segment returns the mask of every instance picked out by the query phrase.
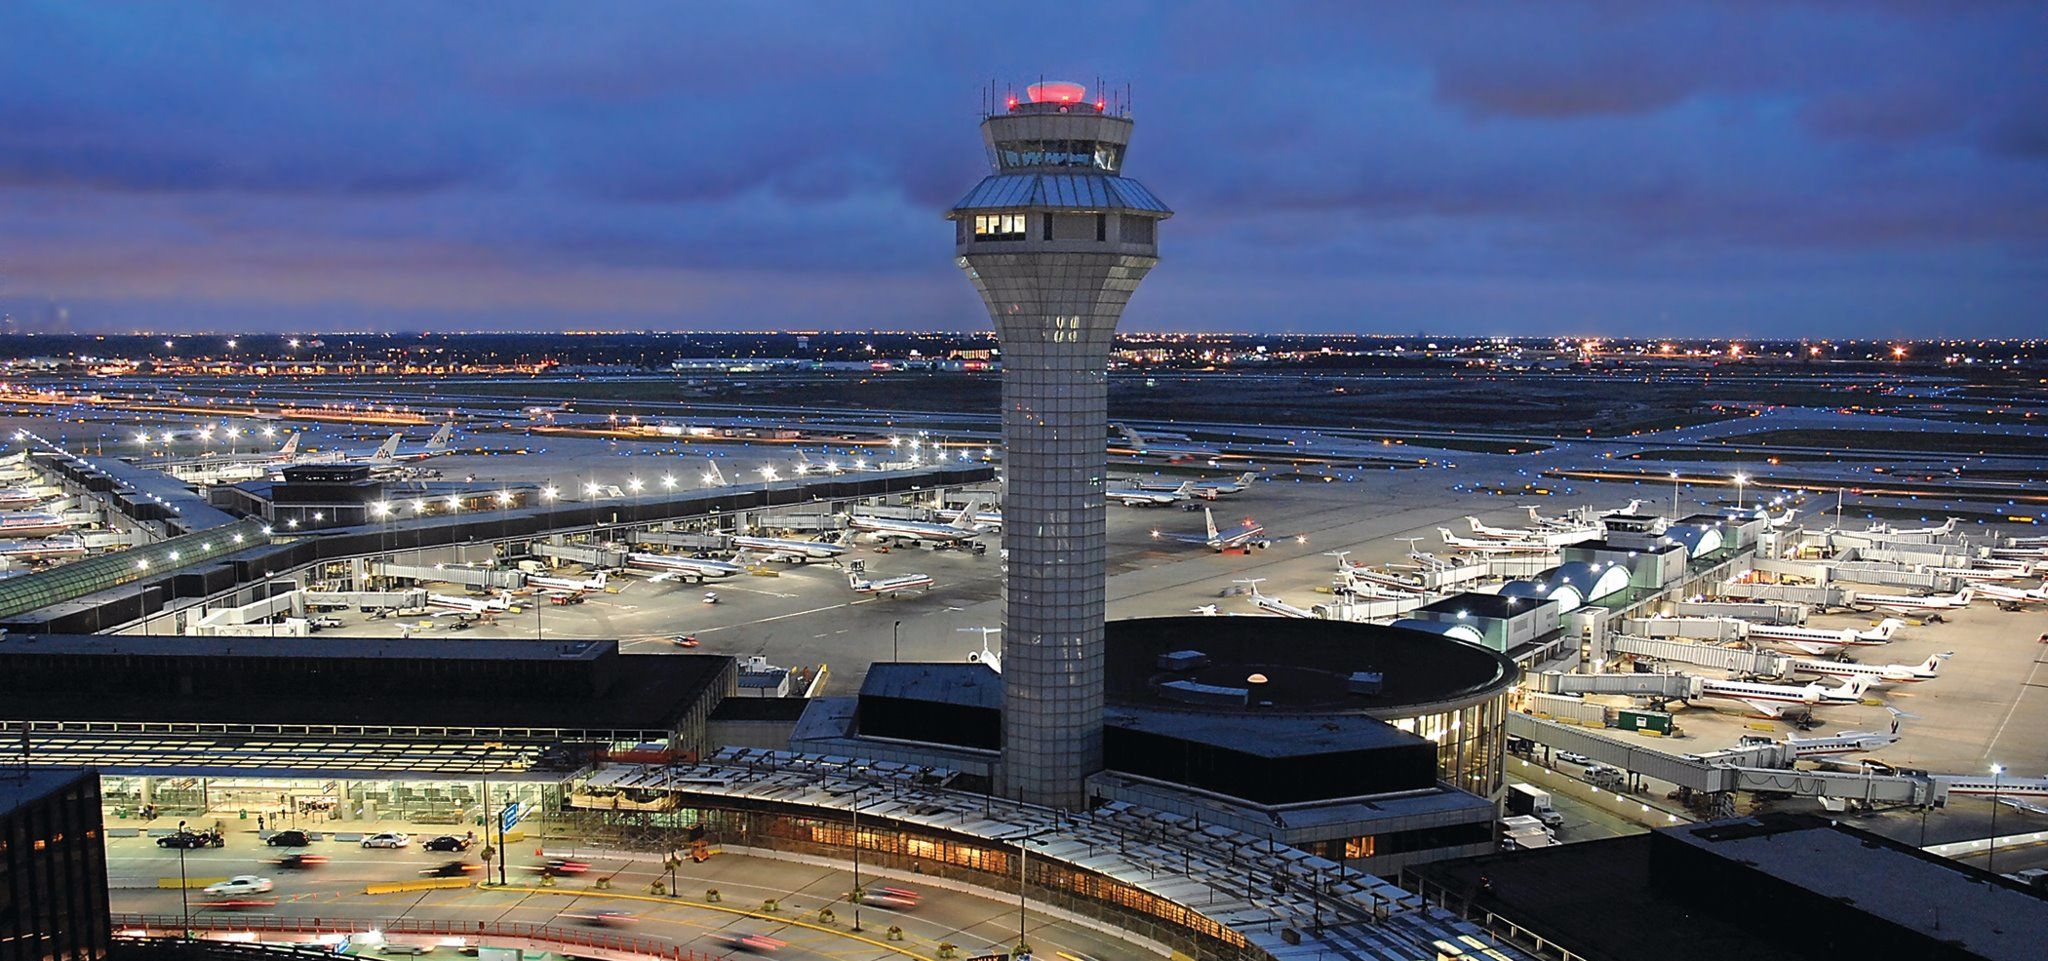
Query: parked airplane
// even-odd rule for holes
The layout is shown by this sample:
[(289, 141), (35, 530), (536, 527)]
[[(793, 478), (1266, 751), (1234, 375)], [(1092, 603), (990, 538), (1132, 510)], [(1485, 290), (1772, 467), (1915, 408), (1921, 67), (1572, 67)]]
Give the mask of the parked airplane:
[(1220, 451), (1197, 445), (1185, 435), (1165, 433), (1160, 433), (1149, 439), (1130, 427), (1120, 425), (1117, 430), (1136, 452), (1143, 455), (1166, 456), (1171, 463), (1194, 459), (1212, 460), (1221, 456)]
[(1836, 653), (1848, 646), (1867, 646), (1887, 643), (1893, 634), (1905, 622), (1889, 617), (1873, 629), (1860, 631), (1855, 629), (1825, 630), (1781, 625), (1749, 624), (1746, 635), (1752, 640), (1759, 639), (1792, 647), (1813, 655), (1827, 655)]
[(302, 432), (294, 432), (288, 436), (276, 451), (254, 451), (247, 453), (226, 453), (212, 452), (199, 456), (187, 456), (152, 462), (150, 466), (160, 468), (188, 466), (210, 466), (228, 464), (268, 464), (289, 463), (297, 461)]
[(1205, 507), (1203, 511), (1205, 518), (1205, 534), (1200, 536), (1191, 534), (1165, 534), (1159, 531), (1152, 531), (1155, 538), (1169, 538), (1183, 543), (1200, 544), (1220, 553), (1230, 550), (1242, 548), (1248, 551), (1254, 547), (1263, 548), (1270, 546), (1270, 539), (1266, 537), (1264, 528), (1250, 518), (1227, 529), (1218, 529), (1211, 509)]
[(1632, 499), (1622, 507), (1605, 511), (1591, 512), (1589, 508), (1581, 508), (1568, 511), (1564, 517), (1547, 518), (1540, 515), (1538, 506), (1527, 504), (1526, 509), (1533, 523), (1540, 528), (1566, 530), (1583, 528), (1600, 519), (1621, 515), (1634, 515), (1644, 502), (1639, 499)]
[(1872, 752), (1897, 742), (1902, 738), (1899, 732), (1901, 719), (1915, 716), (1892, 708), (1886, 708), (1893, 716), (1890, 732), (1845, 731), (1835, 735), (1818, 737), (1786, 737), (1783, 743), (1792, 749), (1794, 758), (1822, 757), (1843, 754)]
[(972, 519), (980, 509), (982, 498), (976, 497), (968, 502), (949, 523), (923, 522), (856, 514), (849, 515), (849, 524), (853, 529), (870, 532), (879, 540), (899, 539), (912, 542), (927, 540), (942, 542), (954, 542), (970, 540), (989, 532), (988, 528), (975, 524)]
[(42, 539), (30, 540), (17, 540), (0, 542), (0, 557), (38, 560), (59, 557), (73, 557), (84, 556), (88, 551), (83, 539), (69, 534)]
[(856, 559), (850, 566), (847, 573), (849, 587), (857, 592), (882, 596), (888, 596), (908, 590), (919, 589), (927, 591), (935, 585), (935, 581), (928, 574), (916, 573), (873, 578), (866, 573), (864, 562)]
[(2019, 580), (2027, 576), (2026, 566), (2009, 566), (2005, 565), (1974, 567), (1925, 566), (1915, 568), (1921, 573), (1944, 575), (1974, 582)]
[(1963, 794), (1981, 796), (1995, 796), (2002, 801), (2005, 797), (2048, 799), (2048, 778), (2009, 777), (2001, 774), (1996, 776), (1969, 775), (1965, 776), (1935, 775), (1935, 779), (1946, 782), (1949, 794), (1954, 795)]
[(428, 594), (428, 606), (435, 609), (432, 617), (485, 617), (499, 613), (507, 613), (511, 611), (510, 599), (502, 596), (483, 598), (473, 598), (439, 594)]
[(451, 420), (440, 425), (421, 450), (414, 452), (399, 453), (394, 445), (386, 457), (400, 462), (422, 460), (453, 453), (451, 443), (454, 424)]
[(1475, 517), (1467, 516), (1466, 520), (1476, 535), (1492, 540), (1540, 543), (1554, 547), (1598, 539), (1602, 533), (1597, 528), (1585, 527), (1563, 530), (1540, 530), (1497, 528), (1485, 524)]
[(1909, 683), (1929, 680), (1936, 676), (1940, 662), (1953, 655), (1951, 651), (1932, 655), (1919, 665), (1869, 665), (1846, 662), (1803, 659), (1789, 659), (1793, 674), (1848, 678), (1869, 678), (1872, 687), (1883, 687), (1898, 683)]
[(843, 544), (834, 542), (776, 538), (742, 535), (732, 538), (734, 546), (764, 555), (767, 560), (780, 562), (805, 563), (814, 559), (827, 559), (843, 555), (849, 549)]
[(1107, 499), (1118, 502), (1128, 507), (1145, 507), (1166, 505), (1185, 500), (1195, 496), (1193, 482), (1188, 482), (1171, 489), (1164, 490), (1139, 486), (1107, 490), (1106, 495)]
[(1909, 529), (1896, 529), (1883, 525), (1876, 525), (1870, 528), (1868, 533), (1892, 536), (1940, 536), (1952, 533), (1958, 524), (1958, 518), (1948, 517), (1943, 525), (1936, 527)]
[(1242, 579), (1234, 582), (1248, 586), (1253, 605), (1260, 609), (1276, 615), (1293, 618), (1312, 619), (1318, 617), (1313, 611), (1289, 604), (1278, 598), (1262, 594), (1257, 587), (1264, 579)]
[(599, 571), (587, 578), (573, 578), (548, 575), (529, 575), (524, 579), (527, 586), (539, 588), (552, 593), (561, 593), (578, 595), (605, 590), (608, 574), (604, 571)]
[(1944, 610), (1964, 607), (1974, 598), (1977, 584), (1962, 589), (1953, 595), (1904, 595), (1851, 592), (1846, 600), (1850, 606), (1865, 605), (1906, 613)]
[(1209, 499), (1240, 493), (1250, 488), (1257, 478), (1257, 472), (1244, 472), (1232, 479), (1216, 480), (1197, 480), (1194, 485), (1196, 495)]
[(2016, 609), (2024, 605), (2048, 603), (2048, 581), (2032, 589), (2022, 589), (1986, 583), (1975, 584), (1974, 589), (1982, 595), (1991, 599), (2001, 607), (2009, 609)]
[(1460, 537), (1447, 528), (1438, 528), (1445, 544), (1461, 551), (1481, 553), (1550, 553), (1557, 549), (1552, 545), (1540, 542), (1526, 541), (1485, 540)]
[(1702, 679), (1700, 695), (1742, 701), (1764, 715), (1775, 718), (1797, 708), (1810, 708), (1821, 703), (1858, 703), (1869, 682), (1863, 679), (1852, 679), (1844, 682), (1839, 688), (1829, 689), (1816, 682), (1803, 686), (1795, 686), (1712, 679)]
[(0, 513), (0, 537), (21, 538), (39, 538), (62, 533), (77, 526), (56, 513), (40, 512), (8, 511)]
[(732, 562), (688, 557), (683, 555), (631, 552), (627, 554), (627, 567), (656, 571), (649, 579), (651, 584), (682, 578), (694, 578), (699, 584), (708, 579), (729, 577), (745, 572), (745, 566)]
[(16, 510), (36, 507), (47, 499), (33, 490), (16, 487), (12, 488), (0, 488), (0, 510)]

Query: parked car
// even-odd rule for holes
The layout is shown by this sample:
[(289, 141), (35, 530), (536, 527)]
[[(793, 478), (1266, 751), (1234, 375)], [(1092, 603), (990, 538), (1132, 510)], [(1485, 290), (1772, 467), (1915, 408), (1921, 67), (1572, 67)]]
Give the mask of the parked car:
[(473, 843), (471, 839), (463, 836), (441, 835), (423, 842), (421, 846), (423, 850), (445, 852), (456, 852), (468, 850)]
[(217, 897), (267, 893), (274, 889), (271, 879), (250, 875), (234, 877), (208, 886), (203, 890), (208, 896)]
[(176, 833), (158, 838), (156, 842), (159, 847), (188, 849), (210, 847), (224, 847), (224, 839), (219, 833), (210, 831), (194, 832), (181, 830)]
[(293, 829), (276, 832), (266, 839), (265, 843), (270, 846), (301, 847), (308, 845), (311, 841), (305, 831)]
[(403, 834), (386, 832), (366, 836), (361, 843), (362, 848), (403, 848), (412, 844), (409, 836)]
[(1594, 763), (1590, 758), (1584, 755), (1572, 752), (1560, 752), (1555, 756), (1559, 762), (1575, 764), (1584, 766)]

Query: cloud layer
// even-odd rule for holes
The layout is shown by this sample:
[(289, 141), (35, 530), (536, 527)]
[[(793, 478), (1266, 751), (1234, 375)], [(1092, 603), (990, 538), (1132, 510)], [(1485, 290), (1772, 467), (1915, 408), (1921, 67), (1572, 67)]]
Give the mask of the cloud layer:
[(953, 266), (941, 211), (986, 172), (975, 123), (983, 83), (1053, 77), (1130, 81), (1140, 128), (1128, 168), (1180, 211), (1164, 232), (1166, 260), (1132, 305), (1127, 325), (1155, 329), (1870, 335), (2040, 334), (2048, 292), (2048, 24), (2033, 3), (1590, 3), (1417, 5), (1178, 3), (976, 7), (932, 2), (699, 6), (660, 2), (277, 5), (244, 3), (120, 4), (27, 0), (0, 9), (0, 307), (33, 326), (65, 307), (76, 329), (983, 327), (987, 319)]

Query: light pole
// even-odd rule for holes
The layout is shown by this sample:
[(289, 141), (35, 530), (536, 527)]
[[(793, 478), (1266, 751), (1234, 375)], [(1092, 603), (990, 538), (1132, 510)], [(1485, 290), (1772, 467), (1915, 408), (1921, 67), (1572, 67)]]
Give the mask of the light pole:
[(1734, 477), (1734, 482), (1738, 492), (1737, 507), (1739, 512), (1742, 508), (1744, 487), (1748, 479), (1746, 475), (1738, 473)]
[(1672, 518), (1674, 521), (1679, 517), (1678, 511), (1680, 474), (1676, 471), (1671, 471), (1669, 476), (1673, 484), (1672, 509)]
[(862, 930), (860, 915), (860, 909), (864, 900), (864, 891), (861, 883), (860, 864), (861, 840), (859, 832), (858, 819), (861, 802), (861, 792), (864, 786), (856, 784), (852, 791), (852, 835), (851, 840), (853, 851), (853, 888), (849, 896), (853, 910), (852, 930), (857, 932)]
[[(179, 855), (180, 877), (180, 892), (183, 921), (184, 937), (189, 939), (191, 934), (189, 903), (189, 884), (186, 871), (186, 848), (183, 843), (186, 839), (180, 837)], [(183, 833), (185, 823), (181, 821), (179, 831)]]
[(1054, 825), (1042, 827), (1032, 831), (995, 839), (1016, 843), (1019, 854), (1019, 891), (1018, 938), (1013, 950), (1014, 957), (1030, 954), (1030, 946), (1026, 938), (1027, 928), (1026, 910), (1028, 886), (1028, 861), (1029, 845), (1034, 844), (1045, 846), (1048, 842), (1039, 839), (1045, 835), (1056, 832), (1058, 828)]
[(2000, 793), (2001, 779), (2004, 769), (2003, 765), (1993, 764), (1990, 769), (1994, 780), (1994, 789), (1993, 793), (1994, 805), (1992, 810), (1990, 842), (1987, 854), (1987, 871), (1995, 873), (1995, 863), (1996, 845), (1998, 837), (1996, 830), (1996, 820), (1997, 810), (2000, 805)]
[(899, 643), (901, 620), (895, 620), (892, 626), (892, 663), (896, 663), (900, 662), (899, 648)]

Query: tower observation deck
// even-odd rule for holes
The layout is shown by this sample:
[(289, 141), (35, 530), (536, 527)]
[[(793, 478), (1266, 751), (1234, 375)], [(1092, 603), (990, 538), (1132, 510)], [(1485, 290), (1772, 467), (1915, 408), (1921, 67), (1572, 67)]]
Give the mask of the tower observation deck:
[(1040, 83), (983, 121), (982, 131), (994, 170), (946, 214), (955, 224), (956, 258), (989, 309), (1003, 357), (1004, 541), (1006, 557), (1001, 790), (1022, 802), (1078, 808), (1084, 779), (1102, 767), (1105, 583), (1106, 370), (1115, 327), (1133, 291), (1157, 261), (1157, 225), (1172, 212), (1142, 184), (1121, 175), (1133, 121), (1110, 112), (1076, 83)]

